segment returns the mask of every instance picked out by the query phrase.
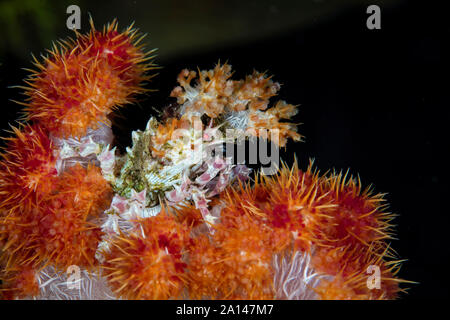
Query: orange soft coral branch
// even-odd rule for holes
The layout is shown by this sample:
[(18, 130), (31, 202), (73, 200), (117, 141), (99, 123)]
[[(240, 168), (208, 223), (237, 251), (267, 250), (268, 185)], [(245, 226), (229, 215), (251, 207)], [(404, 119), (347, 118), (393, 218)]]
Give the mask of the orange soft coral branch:
[(57, 172), (55, 168), (56, 158), (53, 153), (53, 144), (48, 136), (48, 132), (36, 125), (25, 125), (21, 129), (12, 127), (14, 137), (4, 138), (7, 142), (6, 146), (1, 154), (0, 167), (0, 218), (2, 210), (8, 214), (10, 210), (31, 210), (31, 202), (35, 200), (36, 194), (43, 196), (49, 193), (52, 188), (52, 177), (56, 176)]
[(76, 265), (90, 269), (97, 264), (95, 255), (102, 233), (94, 219), (108, 207), (111, 196), (111, 188), (102, 175), (99, 168), (92, 166), (85, 168), (78, 164), (65, 171), (61, 176), (53, 177), (47, 182), (52, 186), (52, 190), (44, 197), (34, 197), (30, 201), (30, 209), (24, 208), (13, 208), (0, 217), (0, 243), (2, 247), (0, 262), (7, 274), (26, 268), (39, 270), (50, 264), (61, 270), (65, 270), (68, 266)]
[[(408, 283), (408, 281), (396, 278), (401, 262), (400, 260), (395, 260), (395, 256), (391, 255), (391, 250), (383, 244), (375, 244), (368, 248), (363, 245), (358, 245), (354, 247), (339, 248), (335, 249), (323, 248), (318, 249), (313, 259), (313, 265), (319, 271), (333, 276), (332, 279), (323, 280), (315, 290), (321, 299), (328, 300), (368, 300), (391, 299), (397, 298), (399, 292), (404, 292), (405, 290), (399, 287), (399, 283)], [(379, 287), (369, 288), (367, 283), (369, 276), (368, 271), (370, 267), (375, 268), (379, 268)]]
[(202, 235), (194, 239), (189, 251), (189, 282), (188, 286), (190, 296), (194, 298), (235, 299), (273, 299), (275, 295), (273, 285), (273, 274), (271, 263), (273, 254), (280, 251), (283, 247), (275, 247), (270, 235), (272, 231), (271, 229), (245, 215), (233, 218), (235, 223), (231, 226), (222, 224), (217, 225), (211, 240)]
[(37, 122), (57, 137), (66, 137), (70, 136), (79, 137), (84, 136), (88, 128), (96, 129), (100, 121), (109, 125), (108, 115), (114, 108), (133, 101), (135, 94), (147, 91), (141, 86), (143, 81), (150, 79), (144, 72), (154, 68), (152, 51), (144, 53), (138, 44), (142, 38), (138, 38), (137, 31), (131, 27), (121, 33), (117, 31), (118, 23), (114, 21), (100, 32), (96, 30), (91, 20), (92, 29), (88, 35), (77, 34), (76, 40), (61, 41), (58, 49), (55, 45), (49, 56), (41, 63), (35, 59), (35, 64), (38, 69), (25, 81), (29, 86), (24, 88), (28, 98), (25, 108), (26, 119)]
[(94, 218), (99, 216), (110, 204), (112, 196), (112, 190), (110, 184), (102, 177), (101, 169), (91, 164), (84, 168), (79, 163), (64, 172), (59, 180), (59, 193), (69, 195), (75, 200), (75, 205), (80, 209), (84, 210), (84, 214)]
[(159, 215), (136, 221), (136, 230), (130, 234), (115, 237), (109, 244), (110, 250), (104, 251), (105, 261), (102, 267), (111, 287), (118, 296), (130, 299), (161, 299), (178, 298), (182, 293), (186, 280), (185, 269), (186, 265), (183, 259), (183, 251), (189, 240), (189, 227), (176, 221), (177, 220), (163, 209)]
[(29, 267), (22, 267), (17, 271), (13, 271), (5, 272), (3, 269), (0, 273), (0, 279), (2, 279), (2, 283), (0, 286), (0, 299), (8, 300), (25, 298), (38, 295), (39, 291), (39, 285), (37, 281), (36, 272), (35, 270)]
[(327, 224), (327, 230), (334, 243), (328, 243), (334, 247), (346, 246), (360, 243), (369, 246), (375, 242), (392, 239), (392, 226), (390, 223), (393, 219), (396, 216), (386, 211), (387, 206), (383, 194), (374, 194), (370, 189), (362, 190), (361, 180), (348, 176), (348, 171), (347, 174), (339, 173), (335, 173), (323, 178), (320, 186), (321, 192), (326, 193), (329, 200), (333, 202), (336, 206), (332, 209), (333, 223)]
[(320, 192), (320, 178), (317, 172), (312, 171), (312, 164), (306, 172), (299, 171), (296, 162), (291, 169), (284, 165), (277, 176), (273, 177), (263, 176), (257, 176), (254, 185), (240, 186), (238, 190), (228, 191), (223, 197), (224, 208), (222, 212), (227, 216), (229, 211), (237, 214), (241, 212), (247, 212), (253, 215), (255, 219), (262, 221), (275, 230), (279, 230), (292, 236), (296, 248), (309, 251), (312, 245), (318, 245), (327, 238), (323, 231), (323, 225), (328, 222), (326, 218), (332, 218), (327, 215), (335, 205)]
[[(367, 190), (362, 193), (360, 182), (351, 178), (347, 180), (341, 175), (334, 174), (321, 176), (312, 169), (312, 163), (305, 172), (299, 170), (296, 161), (291, 169), (286, 166), (282, 167), (277, 177), (257, 177), (254, 185), (247, 184), (225, 191), (213, 204), (221, 207), (220, 222), (213, 225), (215, 231), (211, 236), (211, 240), (201, 237), (194, 240), (194, 244), (190, 251), (190, 294), (196, 297), (230, 298), (235, 297), (249, 299), (261, 297), (269, 298), (271, 293), (264, 284), (269, 275), (273, 276), (273, 272), (269, 266), (270, 257), (286, 248), (292, 248), (313, 256), (311, 267), (317, 272), (326, 276), (315, 290), (321, 299), (393, 299), (401, 290), (397, 284), (406, 281), (395, 278), (401, 261), (397, 260), (385, 241), (388, 237), (389, 222), (392, 218), (391, 214), (384, 213), (381, 195), (372, 195)], [(382, 281), (381, 288), (374, 291), (368, 289), (366, 281), (368, 277), (367, 268), (371, 265), (379, 267)], [(252, 269), (252, 260), (244, 260), (248, 256), (252, 257), (262, 265), (267, 265), (266, 269), (258, 271)], [(193, 216), (191, 207), (184, 216)]]
[(2, 289), (18, 297), (23, 293), (35, 295), (35, 290), (24, 290), (33, 287), (31, 280), (25, 284), (24, 279), (30, 279), (28, 270), (35, 272), (50, 264), (59, 269), (64, 269), (71, 265), (90, 268), (96, 264), (95, 254), (102, 234), (96, 219), (108, 206), (112, 196), (111, 187), (103, 177), (99, 168), (89, 165), (85, 168), (78, 164), (57, 176), (56, 163), (56, 149), (50, 137), (82, 137), (89, 128), (95, 129), (101, 122), (108, 123), (107, 116), (113, 109), (134, 99), (135, 94), (146, 91), (142, 86), (142, 82), (151, 78), (144, 73), (154, 68), (152, 52), (144, 53), (136, 31), (130, 27), (122, 33), (118, 32), (116, 20), (101, 32), (96, 31), (91, 20), (91, 32), (86, 35), (77, 34), (77, 39), (59, 42), (59, 49), (55, 45), (49, 56), (41, 64), (35, 59), (37, 68), (26, 82), (30, 87), (22, 87), (28, 96), (25, 111), (25, 118), (34, 124), (12, 129), (14, 136), (8, 139), (0, 160), (0, 244), (2, 250), (0, 261), (3, 282)]

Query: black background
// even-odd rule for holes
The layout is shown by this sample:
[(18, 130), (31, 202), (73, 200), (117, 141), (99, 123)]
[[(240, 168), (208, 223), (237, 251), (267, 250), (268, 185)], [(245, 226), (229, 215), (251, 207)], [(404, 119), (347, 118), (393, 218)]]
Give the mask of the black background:
[[(298, 131), (307, 138), (304, 143), (289, 143), (282, 157), (290, 163), (295, 153), (302, 168), (306, 168), (309, 158), (314, 158), (316, 166), (323, 172), (329, 169), (345, 170), (349, 167), (351, 173), (360, 175), (364, 185), (373, 184), (376, 191), (386, 192), (391, 211), (399, 215), (396, 221), (399, 240), (391, 243), (401, 257), (407, 259), (400, 273), (400, 277), (417, 282), (402, 299), (449, 298), (447, 261), (449, 254), (448, 196), (449, 192), (447, 174), (449, 144), (446, 135), (449, 125), (449, 71), (446, 65), (450, 30), (447, 11), (435, 3), (426, 1), (417, 2), (406, 1), (396, 6), (382, 10), (382, 30), (367, 30), (366, 25), (366, 6), (355, 6), (343, 13), (322, 23), (253, 41), (189, 55), (182, 53), (165, 61), (161, 72), (147, 87), (159, 89), (138, 105), (128, 107), (122, 111), (123, 119), (117, 119), (114, 129), (122, 146), (130, 145), (130, 130), (144, 127), (153, 107), (164, 106), (174, 101), (168, 97), (179, 71), (184, 68), (210, 69), (219, 60), (229, 62), (236, 71), (235, 78), (240, 78), (256, 69), (274, 75), (274, 79), (282, 84), (280, 98), (300, 106), (295, 121), (303, 123)], [(0, 69), (1, 128), (5, 129), (17, 118), (19, 108), (8, 99), (20, 99), (19, 89), (8, 89), (7, 86), (21, 84), (26, 72), (19, 69), (24, 66), (21, 60), (13, 55), (7, 55)]]

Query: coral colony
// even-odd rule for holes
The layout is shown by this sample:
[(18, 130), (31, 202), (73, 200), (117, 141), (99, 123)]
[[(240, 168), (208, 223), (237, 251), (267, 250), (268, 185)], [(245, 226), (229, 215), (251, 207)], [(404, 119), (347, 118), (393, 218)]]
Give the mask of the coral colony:
[(119, 33), (115, 20), (100, 32), (93, 27), (87, 35), (76, 34), (75, 40), (60, 41), (41, 62), (35, 59), (36, 69), (26, 80), (23, 118), (6, 139), (0, 162), (0, 297), (4, 299), (377, 299), (394, 299), (402, 290), (399, 285), (403, 280), (396, 278), (400, 263), (387, 241), (392, 238), (392, 214), (388, 213), (382, 195), (363, 188), (359, 179), (335, 172), (322, 175), (310, 164), (306, 171), (299, 169), (296, 162), (290, 167), (282, 162), (275, 175), (253, 174), (245, 164), (234, 164), (227, 155), (226, 146), (246, 139), (270, 140), (277, 149), (285, 146), (288, 140), (301, 141), (295, 124), (288, 122), (296, 113), (296, 107), (283, 101), (272, 102), (281, 86), (265, 74), (256, 71), (242, 80), (233, 80), (231, 65), (219, 63), (210, 71), (181, 70), (177, 85), (170, 94), (178, 102), (158, 118), (149, 118), (145, 130), (132, 132), (132, 144), (123, 155), (112, 146), (113, 137), (109, 117), (114, 110), (135, 100), (137, 95), (146, 91), (142, 84), (152, 78), (147, 73), (157, 67), (153, 64), (154, 51), (144, 52), (137, 31), (131, 27)]

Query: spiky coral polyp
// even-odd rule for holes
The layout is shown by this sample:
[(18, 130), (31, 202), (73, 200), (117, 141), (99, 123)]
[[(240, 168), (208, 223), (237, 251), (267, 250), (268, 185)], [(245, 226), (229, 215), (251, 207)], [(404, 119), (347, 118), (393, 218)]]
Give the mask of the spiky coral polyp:
[(30, 209), (12, 210), (6, 215), (0, 218), (0, 242), (3, 251), (0, 260), (5, 266), (6, 271), (28, 266), (38, 270), (48, 264), (52, 264), (59, 269), (64, 269), (71, 265), (90, 268), (96, 264), (95, 255), (101, 236), (101, 230), (95, 223), (95, 219), (101, 211), (107, 208), (112, 193), (109, 185), (102, 176), (99, 168), (91, 166), (84, 168), (78, 165), (52, 179), (52, 191), (44, 198), (36, 198)]
[(84, 136), (88, 128), (96, 128), (100, 122), (109, 124), (108, 115), (115, 107), (132, 102), (134, 95), (146, 91), (141, 85), (143, 80), (150, 79), (145, 74), (146, 70), (151, 69), (153, 65), (147, 62), (153, 57), (143, 52), (142, 48), (138, 46), (137, 31), (130, 28), (120, 34), (117, 30), (117, 22), (113, 22), (102, 32), (96, 31), (92, 23), (92, 29), (88, 35), (78, 35), (75, 40), (63, 41), (59, 49), (55, 47), (48, 58), (42, 63), (36, 62), (37, 69), (26, 82), (30, 86), (25, 88), (29, 99), (25, 109), (27, 119), (36, 122), (47, 129), (54, 135), (60, 137), (66, 137), (70, 136), (79, 137)]
[(37, 275), (35, 270), (28, 267), (24, 267), (17, 271), (4, 272), (0, 272), (0, 279), (2, 280), (2, 284), (0, 284), (0, 299), (11, 300), (17, 298), (25, 298), (31, 296), (36, 296), (39, 292), (39, 285), (37, 281)]
[(70, 194), (74, 199), (76, 207), (82, 210), (83, 214), (94, 218), (98, 217), (110, 204), (112, 196), (112, 190), (110, 184), (102, 177), (101, 169), (91, 164), (89, 164), (87, 168), (82, 167), (79, 163), (65, 171), (59, 180), (59, 194), (66, 195)]
[(53, 153), (53, 145), (47, 134), (47, 132), (40, 127), (35, 125), (27, 125), (20, 129), (12, 127), (14, 136), (9, 138), (5, 138), (7, 144), (1, 156), (0, 165), (0, 218), (3, 210), (7, 215), (12, 210), (30, 210), (32, 201), (36, 201), (36, 194), (43, 196), (49, 193), (52, 189), (52, 178), (56, 176), (57, 172), (55, 168), (56, 159)]
[(189, 229), (186, 225), (178, 223), (174, 217), (162, 211), (158, 216), (148, 218), (136, 221), (136, 231), (128, 235), (119, 236), (111, 241), (110, 250), (105, 253), (105, 262), (102, 267), (111, 287), (117, 295), (129, 299), (162, 299), (177, 298), (181, 295), (186, 279), (185, 269), (186, 265), (183, 259), (183, 251), (188, 242)]
[(236, 299), (273, 299), (275, 295), (273, 284), (273, 271), (271, 265), (273, 254), (281, 251), (288, 243), (287, 238), (279, 234), (275, 237), (271, 228), (253, 219), (245, 214), (226, 217), (226, 213), (222, 217), (223, 222), (216, 226), (216, 229), (210, 240), (204, 236), (194, 239), (193, 244), (190, 248), (189, 263), (189, 293), (192, 298)]
[[(333, 249), (325, 248), (320, 248), (313, 258), (315, 267), (319, 272), (323, 272), (334, 277), (328, 280), (324, 279), (315, 290), (321, 299), (326, 300), (364, 300), (395, 299), (400, 291), (404, 291), (399, 287), (399, 283), (408, 281), (400, 280), (395, 277), (399, 270), (400, 265), (400, 261), (391, 260), (393, 257), (389, 251), (389, 248), (381, 244), (376, 244), (369, 248), (360, 244), (352, 248), (350, 247)], [(376, 271), (376, 276), (370, 276)]]
[(363, 190), (360, 181), (341, 173), (337, 174), (333, 173), (328, 177), (323, 179), (321, 186), (321, 192), (326, 193), (332, 202), (336, 204), (330, 215), (333, 217), (333, 223), (327, 224), (327, 231), (333, 239), (333, 246), (346, 246), (361, 243), (368, 246), (375, 242), (390, 239), (392, 226), (390, 223), (394, 216), (390, 213), (385, 211), (386, 207), (383, 194), (373, 194), (369, 188)]
[(326, 237), (323, 231), (323, 226), (326, 221), (327, 214), (335, 205), (320, 192), (320, 179), (310, 166), (307, 171), (302, 173), (295, 163), (292, 169), (284, 167), (276, 177), (258, 176), (254, 186), (241, 186), (238, 190), (230, 191), (223, 199), (225, 206), (223, 212), (226, 216), (244, 212), (253, 216), (253, 219), (261, 221), (273, 229), (291, 236), (296, 248), (309, 251), (311, 247), (323, 241)]

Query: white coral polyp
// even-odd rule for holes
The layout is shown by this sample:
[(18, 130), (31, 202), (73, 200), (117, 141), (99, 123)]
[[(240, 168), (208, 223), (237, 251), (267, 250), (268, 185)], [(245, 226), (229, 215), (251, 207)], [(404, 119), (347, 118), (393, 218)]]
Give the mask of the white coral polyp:
[(317, 287), (322, 279), (330, 279), (330, 276), (317, 273), (313, 268), (310, 254), (306, 252), (295, 251), (294, 253), (282, 254), (275, 255), (273, 259), (274, 277), (274, 285), (276, 293), (276, 299), (289, 300), (316, 300), (319, 298), (314, 289)]

